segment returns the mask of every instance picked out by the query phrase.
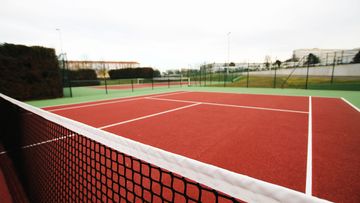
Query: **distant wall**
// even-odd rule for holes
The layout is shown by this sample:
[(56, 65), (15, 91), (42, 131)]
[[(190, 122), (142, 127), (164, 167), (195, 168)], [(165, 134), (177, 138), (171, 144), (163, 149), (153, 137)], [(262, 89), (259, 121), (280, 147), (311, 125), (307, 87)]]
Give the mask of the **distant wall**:
[[(360, 76), (360, 64), (345, 64), (341, 65), (336, 65), (334, 71), (334, 76)], [(333, 66), (322, 66), (320, 67), (310, 67), (309, 70), (309, 75), (312, 76), (331, 76), (332, 74), (332, 70)], [(305, 76), (307, 73), (307, 69), (306, 67), (302, 67), (300, 68), (296, 68), (296, 71), (292, 68), (284, 69), (278, 69), (277, 71), (277, 75), (286, 75), (286, 76), (290, 75), (292, 71), (294, 71), (291, 75), (298, 76)], [(251, 75), (274, 75), (274, 70), (271, 70), (267, 71), (262, 71), (250, 72)]]

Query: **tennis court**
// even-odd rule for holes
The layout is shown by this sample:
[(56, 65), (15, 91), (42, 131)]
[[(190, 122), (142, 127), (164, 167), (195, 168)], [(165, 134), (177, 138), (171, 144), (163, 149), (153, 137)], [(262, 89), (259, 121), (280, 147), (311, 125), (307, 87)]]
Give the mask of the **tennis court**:
[(103, 101), (49, 107), (43, 108), (51, 112), (117, 135), (172, 153), (221, 168), (233, 172), (313, 196), (336, 202), (355, 202), (360, 200), (359, 189), (360, 191), (360, 150), (359, 146), (360, 142), (360, 114), (358, 109), (340, 98), (333, 98), (294, 96), (280, 96), (241, 94), (198, 92), (179, 91), (171, 93), (159, 94)]

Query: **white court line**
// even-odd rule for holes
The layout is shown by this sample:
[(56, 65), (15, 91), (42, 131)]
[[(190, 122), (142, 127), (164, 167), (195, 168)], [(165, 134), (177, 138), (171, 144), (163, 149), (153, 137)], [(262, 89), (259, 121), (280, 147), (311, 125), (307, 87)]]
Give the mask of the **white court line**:
[[(72, 137), (76, 135), (77, 134), (69, 134), (71, 135), (67, 135), (52, 139), (41, 142), (40, 142), (33, 144), (22, 146), (21, 149), (25, 149), (30, 148), (41, 145), (53, 142), (64, 139)], [(5, 154), (8, 152), (6, 151), (2, 151), (1, 153), (0, 151), (0, 155)]]
[(312, 195), (312, 98), (313, 97), (309, 96), (309, 104), (308, 123), (308, 135), (307, 154), (307, 160), (306, 177), (306, 186), (305, 190), (307, 195)]
[[(115, 101), (104, 102), (89, 104), (81, 105), (68, 107), (60, 108), (51, 110), (47, 110), (51, 112), (66, 110), (73, 109), (75, 109), (89, 107), (102, 105), (109, 104), (125, 102), (129, 101), (133, 101), (137, 100), (144, 99), (145, 96), (141, 96), (143, 97), (139, 97), (128, 99), (117, 100)], [(176, 92), (178, 93), (174, 93), (159, 95), (160, 96), (166, 96), (176, 94), (185, 93), (187, 92)]]
[(350, 102), (344, 98), (342, 96), (341, 99), (353, 108), (357, 111), (360, 112), (360, 109), (358, 108)]
[(127, 99), (114, 101), (106, 102), (91, 104), (81, 105), (68, 107), (60, 108), (51, 110), (47, 110), (51, 112), (66, 110), (73, 109), (75, 109), (89, 107), (102, 105), (107, 104), (119, 103), (124, 102), (138, 100), (143, 99), (143, 97), (141, 97), (137, 98)]
[[(281, 112), (298, 113), (304, 114), (308, 114), (308, 112), (304, 111), (300, 111), (284, 109), (269, 108), (261, 107), (249, 106), (235, 105), (218, 103), (204, 102), (200, 102), (205, 105), (210, 105), (228, 107), (243, 108), (259, 110), (277, 111)], [(162, 98), (148, 97), (144, 97), (144, 99), (150, 99), (157, 100), (170, 101), (188, 103), (198, 103), (199, 101), (184, 100), (168, 99)]]
[(201, 102), (200, 102), (189, 105), (185, 106), (184, 106), (177, 108), (165, 111), (160, 112), (153, 114), (148, 115), (136, 118), (124, 121), (112, 124), (100, 127), (99, 128), (99, 129), (103, 129), (115, 126), (140, 120), (156, 116), (163, 114), (169, 113), (172, 112), (183, 109), (188, 108), (202, 104)]
[(166, 94), (164, 94), (152, 96), (149, 97), (156, 98), (164, 96), (167, 96), (179, 94), (189, 93), (191, 91), (183, 91), (179, 92), (172, 93)]
[[(178, 108), (172, 109), (165, 111), (160, 112), (153, 114), (148, 115), (132, 119), (116, 123), (100, 127), (97, 128), (99, 129), (103, 129), (111, 127), (128, 123), (144, 119), (172, 112), (187, 108), (188, 108), (202, 104), (201, 102), (200, 102), (185, 106), (183, 106)], [(76, 134), (72, 134), (68, 135), (56, 138), (41, 142), (24, 146), (20, 147), (23, 149), (29, 148), (45, 144), (71, 137), (75, 135)], [(0, 155), (7, 153), (7, 151), (2, 151), (1, 153), (0, 151)]]
[[(51, 105), (39, 107), (37, 108), (42, 108), (42, 109), (46, 108), (57, 107), (73, 105), (84, 104), (97, 102), (116, 101), (124, 99), (136, 98), (140, 97), (144, 97), (154, 95), (156, 96), (157, 95), (167, 94), (167, 92), (163, 93), (156, 93), (141, 95), (128, 96), (116, 98), (108, 98), (95, 100), (76, 102), (64, 104)], [(189, 91), (180, 91), (181, 92), (191, 92)], [(176, 91), (176, 92), (180, 92), (178, 91)]]

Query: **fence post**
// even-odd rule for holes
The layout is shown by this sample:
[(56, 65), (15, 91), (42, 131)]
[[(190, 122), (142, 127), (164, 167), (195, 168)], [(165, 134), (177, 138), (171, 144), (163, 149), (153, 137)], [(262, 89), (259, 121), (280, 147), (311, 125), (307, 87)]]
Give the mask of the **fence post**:
[(131, 79), (131, 83), (132, 91), (133, 93), (134, 91), (133, 79)]
[(276, 87), (276, 82), (277, 74), (276, 76), (277, 72), (276, 73), (277, 69), (276, 65), (275, 64), (275, 68), (274, 71), (275, 69), (274, 78), (274, 84), (273, 85), (275, 89)]
[(224, 70), (224, 87), (226, 87), (227, 71), (226, 67)]
[(202, 81), (202, 74), (201, 67), (200, 65), (199, 76), (200, 76), (199, 81), (200, 86), (202, 86), (201, 79)]
[(330, 80), (331, 84), (333, 84), (334, 72), (336, 61), (336, 51), (334, 54), (333, 65), (332, 69), (331, 82)]
[(219, 67), (218, 72), (218, 84), (222, 83), (221, 82), (221, 69)]
[(204, 86), (206, 86), (206, 84), (207, 78), (205, 77), (207, 77), (206, 72), (206, 63), (204, 63), (204, 74), (205, 78), (204, 82)]
[(326, 53), (326, 61), (325, 66), (329, 65), (328, 64), (328, 53)]
[(309, 72), (310, 62), (311, 61), (307, 60), (307, 69), (306, 80), (305, 89), (308, 89), (308, 80)]
[(247, 73), (247, 89), (249, 86), (249, 70), (250, 66), (248, 62)]
[(63, 87), (66, 83), (65, 84), (65, 80), (67, 81), (70, 94), (70, 97), (73, 97), (72, 90), (71, 81), (71, 77), (68, 70), (67, 60), (67, 56), (66, 53), (62, 53), (63, 71)]
[(210, 72), (210, 85), (212, 85), (212, 71), (213, 71), (211, 67)]
[(107, 84), (106, 75), (106, 71), (105, 64), (103, 64), (103, 75), (104, 79), (105, 87), (106, 94), (108, 94)]
[(108, 94), (107, 84), (106, 75), (104, 78), (105, 86), (106, 94)]
[(182, 87), (182, 72), (180, 72), (180, 87)]

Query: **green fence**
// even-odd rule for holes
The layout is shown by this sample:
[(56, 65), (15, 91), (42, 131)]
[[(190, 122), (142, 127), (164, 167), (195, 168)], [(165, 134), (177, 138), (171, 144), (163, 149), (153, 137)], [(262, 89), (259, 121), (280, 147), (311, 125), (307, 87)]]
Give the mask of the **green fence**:
[(145, 79), (141, 78), (125, 79), (121, 79), (111, 80), (106, 78), (102, 78), (97, 80), (70, 80), (65, 83), (64, 90), (64, 97), (74, 97), (96, 95), (104, 95), (121, 93), (126, 92), (134, 92), (165, 89), (186, 87), (190, 85), (188, 78), (184, 77), (175, 78), (175, 77), (170, 78), (166, 77), (161, 78), (151, 78)]
[(307, 89), (330, 90), (360, 90), (360, 64), (331, 64), (322, 66), (316, 65), (293, 66), (283, 67), (279, 67), (271, 65), (266, 69), (264, 64), (250, 64), (250, 63), (245, 66), (239, 67), (204, 68), (204, 65), (198, 69), (183, 70), (192, 80), (191, 86), (238, 87), (285, 88)]

